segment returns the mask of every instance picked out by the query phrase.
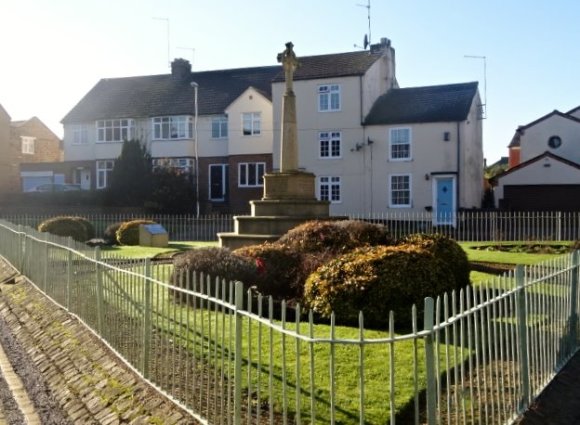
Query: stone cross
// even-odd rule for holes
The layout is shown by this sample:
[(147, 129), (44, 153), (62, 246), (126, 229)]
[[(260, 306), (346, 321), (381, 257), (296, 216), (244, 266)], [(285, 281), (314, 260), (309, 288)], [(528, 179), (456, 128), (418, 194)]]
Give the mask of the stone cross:
[(298, 152), (296, 100), (293, 90), (293, 79), (294, 73), (299, 64), (293, 49), (293, 42), (287, 42), (285, 51), (277, 55), (278, 62), (282, 63), (285, 74), (286, 87), (286, 91), (283, 97), (282, 109), (281, 142), (280, 172), (285, 173), (293, 173), (298, 171)]
[(293, 76), (295, 71), (299, 65), (299, 63), (293, 50), (293, 42), (289, 42), (285, 44), (286, 48), (284, 52), (278, 54), (277, 59), (279, 63), (282, 63), (285, 72), (286, 90), (287, 93), (293, 91)]

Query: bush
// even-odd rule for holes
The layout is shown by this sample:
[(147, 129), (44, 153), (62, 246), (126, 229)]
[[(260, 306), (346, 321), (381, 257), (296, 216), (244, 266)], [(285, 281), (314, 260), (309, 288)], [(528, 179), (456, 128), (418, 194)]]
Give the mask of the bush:
[(335, 311), (337, 321), (347, 324), (357, 324), (359, 311), (364, 313), (365, 325), (384, 328), (388, 326), (389, 311), (393, 310), (398, 323), (404, 327), (410, 326), (411, 306), (416, 303), (418, 311), (422, 311), (424, 298), (428, 296), (434, 297), (452, 289), (455, 283), (454, 277), (444, 271), (441, 263), (431, 251), (415, 245), (402, 245), (398, 246), (380, 246), (360, 248), (332, 260), (310, 275), (305, 285), (304, 304), (325, 317), (330, 317), (331, 312)]
[(134, 220), (122, 223), (120, 227), (116, 230), (116, 238), (117, 242), (121, 245), (139, 245), (139, 226), (142, 224), (155, 224), (155, 222), (150, 220), (136, 219), (138, 220)]
[[(227, 248), (207, 247), (188, 251), (179, 255), (174, 258), (174, 268), (172, 279), (176, 286), (182, 287), (187, 289), (194, 290), (193, 284), (202, 272), (206, 276), (210, 276), (212, 281), (216, 278), (224, 279), (227, 281), (241, 281), (250, 286), (256, 278), (257, 271), (255, 263), (251, 260), (235, 254)], [(204, 282), (204, 292), (206, 287)]]
[(280, 300), (285, 299), (296, 299), (302, 296), (304, 282), (308, 274), (303, 273), (302, 262), (302, 255), (297, 251), (291, 248), (270, 243), (243, 247), (233, 251), (234, 254), (248, 259), (254, 263), (256, 267), (256, 275), (254, 283), (258, 291), (263, 295), (270, 295), (276, 299)]
[(358, 220), (335, 221), (336, 226), (345, 229), (349, 235), (350, 242), (350, 246), (354, 248), (362, 246), (389, 245), (393, 245), (395, 241), (388, 231), (386, 226), (381, 224), (376, 224)]
[(388, 232), (385, 226), (354, 220), (336, 220), (334, 221), (313, 221), (307, 222), (292, 229), (280, 238), (276, 243), (287, 246), (298, 251), (305, 253), (317, 253), (321, 252), (344, 253), (356, 248), (369, 245), (391, 245), (394, 241)]
[(469, 261), (465, 252), (457, 242), (447, 236), (440, 234), (419, 234), (411, 234), (402, 239), (401, 243), (417, 245), (432, 252), (443, 264), (443, 265), (453, 276), (455, 280), (455, 284), (454, 289), (459, 290), (470, 284), (470, 266)]
[(341, 252), (349, 241), (349, 235), (346, 229), (337, 227), (335, 221), (309, 221), (290, 230), (279, 239), (275, 244), (280, 244), (304, 253), (311, 253), (324, 251)]
[(106, 243), (110, 245), (114, 245), (118, 244), (117, 237), (117, 232), (120, 227), (123, 223), (124, 222), (115, 222), (115, 223), (108, 225), (104, 231), (103, 238), (105, 242)]
[(77, 241), (84, 242), (94, 237), (95, 234), (93, 225), (87, 220), (81, 217), (67, 216), (59, 216), (43, 221), (38, 227), (38, 231), (65, 237), (71, 237)]

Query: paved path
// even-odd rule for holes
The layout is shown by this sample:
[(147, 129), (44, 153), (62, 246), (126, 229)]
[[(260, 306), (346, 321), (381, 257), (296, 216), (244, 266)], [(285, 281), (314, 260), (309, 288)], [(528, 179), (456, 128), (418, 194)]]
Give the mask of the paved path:
[[(187, 413), (152, 388), (131, 371), (76, 319), (48, 300), (23, 277), (9, 278), (13, 270), (0, 258), (0, 425), (40, 424), (45, 425), (100, 424), (112, 425), (119, 424), (141, 425), (151, 423), (170, 425), (192, 425), (198, 423)], [(5, 351), (9, 361), (4, 358), (1, 351)]]

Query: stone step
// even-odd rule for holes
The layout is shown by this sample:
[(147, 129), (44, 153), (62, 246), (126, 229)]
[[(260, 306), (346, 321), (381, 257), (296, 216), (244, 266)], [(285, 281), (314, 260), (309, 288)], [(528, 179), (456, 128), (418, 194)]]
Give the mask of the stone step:
[(228, 248), (233, 250), (242, 247), (252, 245), (256, 245), (261, 244), (265, 242), (273, 242), (279, 239), (280, 235), (249, 234), (227, 233), (218, 233), (218, 237), (220, 242), (220, 246)]
[(234, 232), (240, 234), (271, 235), (283, 235), (289, 230), (305, 222), (312, 220), (316, 220), (318, 217), (310, 215), (306, 216), (240, 216), (234, 217)]
[(318, 217), (323, 218), (329, 216), (329, 207), (330, 203), (328, 201), (308, 200), (286, 200), (288, 199), (274, 200), (263, 199), (250, 201), (251, 211), (251, 215), (256, 217), (263, 216), (277, 216)]

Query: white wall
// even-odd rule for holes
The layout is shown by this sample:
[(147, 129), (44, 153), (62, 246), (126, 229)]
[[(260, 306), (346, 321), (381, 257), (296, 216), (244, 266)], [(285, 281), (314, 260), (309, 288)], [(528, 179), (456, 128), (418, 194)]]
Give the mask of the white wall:
[[(236, 100), (230, 104), (226, 110), (228, 117), (228, 155), (234, 155), (271, 153), (273, 148), (273, 126), (272, 122), (273, 118), (272, 102), (257, 91), (251, 87), (236, 99)], [(261, 114), (261, 131), (259, 135), (243, 135), (242, 128), (242, 113), (257, 112)]]
[[(524, 130), (520, 140), (521, 162), (527, 161), (547, 151), (575, 162), (580, 163), (580, 122), (557, 115), (553, 115)], [(559, 148), (553, 149), (548, 146), (548, 138), (557, 135), (562, 139), (562, 144)]]
[(510, 185), (561, 185), (580, 184), (580, 170), (567, 164), (561, 162), (552, 158), (542, 158), (528, 165), (507, 174), (499, 179), (498, 184), (494, 192), (497, 206), (498, 201), (504, 197), (504, 187)]

